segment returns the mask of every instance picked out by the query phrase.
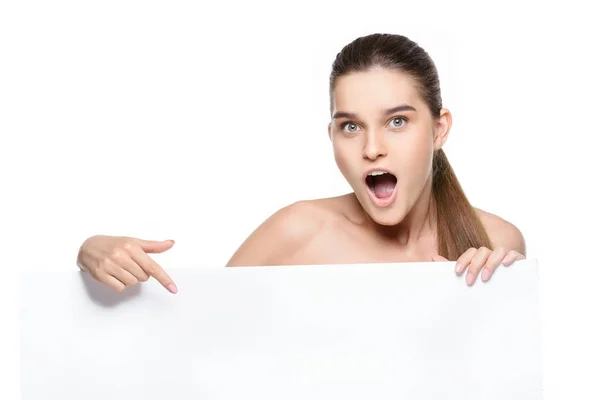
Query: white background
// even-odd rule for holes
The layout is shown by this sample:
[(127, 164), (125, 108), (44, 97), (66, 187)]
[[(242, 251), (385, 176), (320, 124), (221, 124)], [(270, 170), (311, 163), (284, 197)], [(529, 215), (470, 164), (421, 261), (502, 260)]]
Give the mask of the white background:
[(472, 204), (515, 223), (526, 236), (529, 257), (539, 258), (542, 274), (545, 399), (594, 398), (600, 352), (598, 315), (600, 264), (596, 255), (598, 233), (597, 154), (600, 142), (597, 115), (600, 85), (594, 13), (572, 1), (566, 8), (540, 2), (497, 3), (492, 5), (387, 1), (352, 1), (320, 2), (318, 6), (261, 2), (218, 3), (123, 1), (94, 2), (5, 2), (0, 9), (0, 96), (2, 204), (2, 313), (10, 324), (2, 328), (0, 398), (15, 398), (18, 387), (18, 271), (24, 268), (73, 269), (79, 244), (87, 237), (97, 233), (177, 240), (173, 250), (155, 258), (166, 268), (223, 266), (242, 240), (261, 222), (279, 208), (297, 200), (343, 194), (349, 189), (335, 165), (327, 136), (329, 67), (342, 46), (359, 36), (376, 32), (401, 33), (418, 42), (431, 54), (440, 72), (444, 105), (454, 113), (454, 125), (445, 150)]

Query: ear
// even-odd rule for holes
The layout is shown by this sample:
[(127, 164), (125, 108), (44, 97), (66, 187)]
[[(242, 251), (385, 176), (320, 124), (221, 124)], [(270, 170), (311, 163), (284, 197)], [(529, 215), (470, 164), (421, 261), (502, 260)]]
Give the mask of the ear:
[(452, 115), (448, 109), (442, 108), (440, 112), (440, 116), (436, 123), (434, 130), (434, 150), (439, 150), (445, 143), (448, 137), (452, 124)]
[(328, 125), (328, 135), (330, 140), (332, 140), (331, 124), (331, 121)]

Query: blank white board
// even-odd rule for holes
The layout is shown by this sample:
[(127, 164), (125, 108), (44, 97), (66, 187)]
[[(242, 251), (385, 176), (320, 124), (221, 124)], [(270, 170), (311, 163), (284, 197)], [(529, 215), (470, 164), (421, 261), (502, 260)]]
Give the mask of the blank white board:
[(501, 266), (486, 284), (479, 280), (471, 288), (453, 272), (454, 263), (419, 263), (190, 269), (167, 270), (179, 286), (179, 294), (172, 295), (153, 280), (118, 294), (82, 272), (24, 272), (21, 283), (21, 387), (23, 400), (59, 399), (63, 400), (266, 399), (493, 399), (530, 400), (543, 398), (538, 289), (538, 266), (535, 260), (523, 260), (507, 268)]

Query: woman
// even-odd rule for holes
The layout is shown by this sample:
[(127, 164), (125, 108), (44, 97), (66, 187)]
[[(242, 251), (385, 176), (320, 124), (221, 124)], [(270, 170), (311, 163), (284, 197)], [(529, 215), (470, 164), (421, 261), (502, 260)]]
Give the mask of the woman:
[[(357, 39), (343, 48), (334, 61), (330, 81), (330, 104), (331, 120), (328, 129), (338, 167), (354, 191), (339, 197), (297, 202), (277, 211), (251, 234), (230, 259), (227, 266), (250, 266), (444, 261), (456, 260), (456, 274), (466, 273), (466, 283), (472, 285), (480, 272), (482, 281), (487, 281), (500, 264), (507, 266), (525, 257), (525, 243), (520, 231), (510, 223), (494, 215), (475, 208), (468, 201), (442, 149), (452, 125), (451, 113), (443, 107), (437, 70), (429, 55), (413, 41), (398, 35), (376, 34)], [(125, 237), (95, 236), (85, 240), (79, 251), (78, 265), (100, 281), (119, 291), (153, 277), (173, 293), (178, 292), (175, 283), (147, 254), (164, 252), (173, 246), (173, 241), (157, 242)]]

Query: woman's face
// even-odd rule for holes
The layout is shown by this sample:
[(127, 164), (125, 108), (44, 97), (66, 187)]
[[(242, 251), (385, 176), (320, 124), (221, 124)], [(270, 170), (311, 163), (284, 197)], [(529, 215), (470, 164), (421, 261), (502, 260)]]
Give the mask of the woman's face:
[(412, 78), (404, 73), (388, 69), (377, 68), (364, 72), (357, 72), (342, 76), (337, 79), (332, 95), (332, 120), (329, 126), (329, 134), (333, 144), (335, 160), (341, 172), (353, 189), (362, 206), (375, 222), (384, 225), (395, 225), (401, 222), (414, 206), (424, 190), (431, 172), (433, 152), (443, 145), (451, 123), (450, 114), (443, 110), (441, 120), (433, 119), (427, 105), (420, 97)]

